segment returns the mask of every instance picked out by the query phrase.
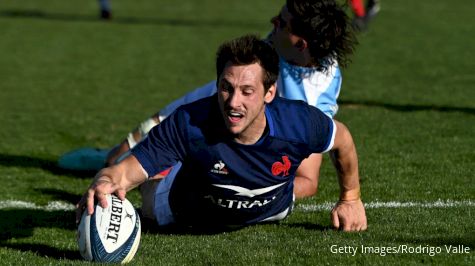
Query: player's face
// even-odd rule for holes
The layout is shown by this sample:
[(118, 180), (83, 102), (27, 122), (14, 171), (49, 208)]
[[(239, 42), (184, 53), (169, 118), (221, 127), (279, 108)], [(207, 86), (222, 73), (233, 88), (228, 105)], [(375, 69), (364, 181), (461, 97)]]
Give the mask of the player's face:
[(275, 86), (273, 86), (265, 93), (263, 82), (263, 68), (257, 63), (239, 66), (228, 63), (218, 81), (218, 99), (220, 107), (226, 127), (234, 137), (235, 141), (244, 144), (253, 144), (261, 137), (266, 127), (265, 108), (265, 103), (269, 103), (273, 100), (275, 93)]
[(273, 30), (269, 36), (269, 40), (275, 48), (279, 55), (289, 62), (302, 61), (298, 58), (302, 56), (297, 47), (297, 43), (299, 40), (301, 38), (291, 33), (290, 24), (291, 19), (292, 21), (292, 16), (289, 12), (286, 6), (284, 5), (281, 10), (279, 14), (271, 19), (271, 22), (274, 26)]

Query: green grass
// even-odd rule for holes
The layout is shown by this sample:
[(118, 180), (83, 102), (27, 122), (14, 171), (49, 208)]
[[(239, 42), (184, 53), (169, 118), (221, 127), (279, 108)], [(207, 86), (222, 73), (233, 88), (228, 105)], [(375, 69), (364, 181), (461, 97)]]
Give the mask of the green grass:
[[(473, 205), (475, 198), (475, 91), (472, 87), (475, 82), (475, 41), (473, 33), (475, 2), (470, 0), (430, 1), (391, 0), (382, 2), (382, 11), (370, 26), (369, 31), (360, 35), (360, 43), (349, 68), (345, 70), (338, 119), (349, 126), (358, 148), (364, 202), (400, 202), (471, 201), (472, 205), (447, 208), (367, 208), (369, 230), (362, 233), (343, 233), (332, 230), (328, 211), (305, 211), (302, 206), (336, 201), (338, 193), (336, 178), (327, 156), (323, 166), (318, 196), (298, 202), (295, 212), (280, 225), (260, 225), (233, 232), (212, 235), (158, 234), (145, 233), (133, 265), (342, 265), (357, 264), (390, 265), (440, 264), (445, 265), (473, 265), (475, 261), (475, 209)], [(62, 153), (80, 147), (108, 147), (120, 141), (137, 123), (189, 90), (214, 79), (214, 54), (220, 42), (249, 32), (265, 34), (270, 30), (269, 18), (278, 11), (284, 1), (219, 1), (215, 0), (195, 1), (113, 1), (114, 21), (103, 22), (96, 19), (98, 11), (95, 1), (26, 0), (20, 1), (6, 0), (0, 6), (0, 166), (0, 201), (19, 200), (45, 205), (52, 201), (75, 203), (90, 182), (91, 175), (60, 171), (54, 164)], [(42, 209), (0, 208), (0, 265), (82, 265), (75, 238), (74, 212), (70, 211), (47, 211)], [(441, 254), (357, 254), (332, 254), (331, 247), (362, 247), (360, 245), (376, 247), (441, 247)], [(450, 245), (470, 247), (470, 254), (448, 254), (444, 248)], [(133, 191), (128, 197), (138, 205), (139, 195)]]

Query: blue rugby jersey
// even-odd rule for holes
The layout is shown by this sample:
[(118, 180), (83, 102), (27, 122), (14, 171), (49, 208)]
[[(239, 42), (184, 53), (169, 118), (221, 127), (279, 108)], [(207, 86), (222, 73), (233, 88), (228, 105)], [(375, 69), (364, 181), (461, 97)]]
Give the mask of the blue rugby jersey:
[(295, 172), (302, 160), (311, 154), (324, 152), (332, 148), (335, 132), (335, 126), (332, 119), (316, 108), (309, 105), (302, 101), (292, 101), (277, 97), (266, 108), (267, 130), (259, 141), (252, 145), (244, 145), (234, 142), (227, 133), (217, 102), (217, 96), (215, 95), (181, 107), (168, 118), (150, 131), (149, 136), (132, 150), (132, 154), (137, 158), (150, 177), (180, 162), (182, 165), (172, 184), (169, 197), (170, 205), (175, 221), (179, 223), (233, 226), (248, 225), (263, 221), (288, 209), (293, 201), (293, 183)]

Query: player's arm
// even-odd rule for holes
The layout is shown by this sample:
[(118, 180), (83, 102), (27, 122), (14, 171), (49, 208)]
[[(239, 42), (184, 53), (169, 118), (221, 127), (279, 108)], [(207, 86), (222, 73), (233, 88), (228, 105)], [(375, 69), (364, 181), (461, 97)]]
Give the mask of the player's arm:
[(356, 150), (352, 137), (346, 126), (335, 120), (336, 132), (333, 148), (330, 152), (330, 156), (337, 171), (340, 189), (340, 195), (339, 200), (332, 211), (332, 221), (334, 226), (345, 231), (357, 231), (366, 230), (367, 226), (366, 216), (364, 207), (360, 197), (360, 186), (358, 168), (358, 162)]
[(309, 156), (309, 157), (302, 161), (295, 173), (294, 188), (294, 194), (296, 199), (300, 199), (312, 196), (317, 193), (319, 178), (319, 171), (322, 160), (322, 154), (314, 153)]
[[(340, 92), (342, 81), (342, 76), (337, 62), (333, 59), (333, 63), (329, 65), (327, 71), (316, 71), (309, 76), (305, 76), (304, 79), (312, 80), (316, 80), (320, 81), (316, 84), (311, 82), (307, 84), (312, 84), (311, 90), (304, 90), (306, 98), (311, 100), (312, 96), (308, 94), (308, 91), (325, 91), (323, 94), (329, 97), (323, 97), (317, 101), (307, 102), (308, 104), (316, 107), (331, 118), (336, 114), (338, 107), (336, 100)], [(319, 171), (323, 158), (322, 154), (315, 153), (310, 156), (301, 163), (296, 172), (294, 183), (294, 193), (296, 198), (299, 199), (313, 196), (317, 193), (319, 178)], [(293, 98), (292, 94), (295, 93), (296, 87), (288, 88), (284, 87), (278, 89), (279, 94), (283, 97), (288, 98)]]
[(213, 95), (216, 91), (216, 81), (211, 81), (205, 85), (188, 93), (184, 96), (174, 101), (151, 117), (144, 121), (131, 132), (128, 135), (122, 142), (111, 150), (108, 155), (106, 161), (106, 165), (113, 165), (125, 157), (124, 155), (138, 143), (143, 140), (151, 129), (162, 121), (172, 113), (179, 107), (197, 100)]
[(106, 194), (116, 194), (121, 200), (125, 199), (126, 192), (136, 187), (142, 183), (147, 179), (147, 174), (142, 167), (138, 160), (133, 156), (129, 156), (118, 164), (102, 169), (95, 177), (92, 183), (77, 205), (76, 217), (76, 221), (79, 221), (84, 208), (91, 215), (94, 211), (94, 202), (96, 198), (102, 207), (107, 207)]
[(106, 165), (113, 165), (125, 158), (124, 155), (128, 155), (130, 149), (131, 149), (144, 138), (145, 138), (150, 130), (156, 125), (160, 124), (159, 113), (149, 118), (141, 123), (141, 124), (128, 134), (127, 138), (123, 140), (120, 144), (114, 147), (109, 153), (106, 160)]

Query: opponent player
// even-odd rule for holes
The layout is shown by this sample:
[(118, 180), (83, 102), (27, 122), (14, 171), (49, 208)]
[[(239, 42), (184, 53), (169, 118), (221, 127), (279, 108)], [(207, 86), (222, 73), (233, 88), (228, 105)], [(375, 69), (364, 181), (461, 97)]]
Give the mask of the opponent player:
[[(273, 48), (255, 36), (245, 36), (223, 44), (218, 50), (216, 63), (218, 89), (217, 94), (183, 106), (151, 130), (147, 138), (134, 147), (132, 154), (119, 163), (99, 172), (91, 185), (78, 204), (77, 218), (86, 206), (91, 215), (95, 198), (106, 208), (105, 194), (114, 193), (124, 200), (127, 191), (146, 181), (147, 177), (155, 178), (159, 172), (178, 164), (182, 165), (172, 181), (171, 175), (166, 176), (162, 182), (171, 183), (169, 193), (160, 196), (157, 191), (149, 196), (143, 194), (143, 201), (152, 201), (151, 209), (143, 209), (143, 214), (155, 218), (160, 225), (175, 223), (188, 226), (223, 227), (237, 227), (283, 219), (291, 212), (293, 201), (293, 180), (299, 164), (310, 154), (330, 151), (338, 174), (341, 187), (351, 191), (343, 201), (358, 201), (359, 216), (350, 216), (340, 220), (338, 216), (333, 217), (334, 225), (346, 231), (358, 231), (367, 229), (366, 218), (363, 205), (360, 200), (358, 167), (356, 150), (350, 133), (344, 125), (332, 119), (316, 108), (299, 101), (286, 100), (277, 96), (275, 83), (279, 72), (278, 57)], [(162, 208), (169, 208), (171, 216), (166, 218), (160, 215)]]
[(352, 9), (354, 15), (352, 24), (355, 29), (359, 31), (365, 31), (369, 22), (380, 10), (380, 4), (379, 0), (368, 0), (365, 7), (363, 0), (349, 0), (350, 5)]
[[(303, 100), (321, 110), (332, 118), (338, 110), (337, 99), (341, 84), (341, 75), (338, 62), (344, 67), (349, 61), (348, 57), (352, 52), (356, 41), (348, 23), (348, 19), (343, 9), (333, 0), (288, 0), (278, 15), (271, 19), (274, 27), (267, 40), (273, 44), (280, 56), (280, 69), (281, 73), (277, 85), (279, 95), (285, 98)], [(215, 80), (167, 106), (151, 118), (145, 121), (135, 130), (128, 135), (127, 139), (111, 151), (107, 160), (109, 165), (114, 163), (132, 147), (143, 138), (151, 128), (173, 112), (178, 106), (216, 93)], [(312, 196), (317, 192), (319, 170), (322, 159), (322, 154), (312, 154), (300, 167), (296, 178), (294, 191), (297, 198)], [(103, 165), (105, 152), (86, 149), (63, 156), (60, 160), (60, 166), (75, 169), (85, 169), (89, 166), (97, 167)], [(76, 164), (84, 161), (87, 161), (78, 166), (71, 167), (72, 163)], [(81, 152), (86, 152), (85, 156), (81, 156)]]
[(110, 20), (112, 17), (111, 7), (110, 2), (109, 0), (98, 0), (100, 11), (100, 18), (106, 20)]

